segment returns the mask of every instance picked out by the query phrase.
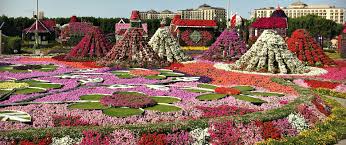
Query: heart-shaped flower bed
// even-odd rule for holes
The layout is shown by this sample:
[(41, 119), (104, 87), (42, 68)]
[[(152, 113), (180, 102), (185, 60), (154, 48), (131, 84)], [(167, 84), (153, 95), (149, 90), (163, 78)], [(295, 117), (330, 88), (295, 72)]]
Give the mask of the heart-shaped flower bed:
[(135, 70), (130, 70), (129, 74), (136, 76), (143, 76), (141, 77), (147, 76), (151, 76), (158, 75), (161, 73), (159, 72), (154, 70), (140, 69), (133, 69)]
[(221, 94), (234, 95), (238, 95), (242, 92), (240, 90), (233, 88), (219, 87), (218, 86), (215, 90), (215, 92)]
[(118, 107), (124, 107), (137, 108), (141, 108), (150, 107), (156, 105), (157, 103), (155, 100), (147, 96), (143, 95), (139, 95), (123, 94), (113, 94), (115, 95), (103, 97), (100, 101), (101, 103), (102, 104), (107, 106)]

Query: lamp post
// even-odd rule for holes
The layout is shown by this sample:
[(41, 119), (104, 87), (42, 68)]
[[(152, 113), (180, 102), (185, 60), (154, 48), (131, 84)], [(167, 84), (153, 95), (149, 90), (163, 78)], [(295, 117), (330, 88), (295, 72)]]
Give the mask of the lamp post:
[(38, 28), (39, 19), (38, 16), (39, 15), (38, 8), (38, 0), (36, 0), (36, 24), (35, 28), (36, 26), (35, 31), (35, 38), (34, 49), (38, 49), (39, 47), (39, 43)]
[(2, 55), (2, 27), (4, 26), (5, 22), (3, 22), (0, 26), (0, 55)]

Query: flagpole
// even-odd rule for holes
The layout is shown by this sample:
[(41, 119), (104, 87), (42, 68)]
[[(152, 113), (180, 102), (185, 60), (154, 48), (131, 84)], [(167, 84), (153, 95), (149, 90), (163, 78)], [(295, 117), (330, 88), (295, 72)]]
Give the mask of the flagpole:
[(226, 22), (227, 30), (230, 26), (230, 0), (228, 0), (227, 5), (227, 11), (226, 16), (227, 14), (226, 18)]

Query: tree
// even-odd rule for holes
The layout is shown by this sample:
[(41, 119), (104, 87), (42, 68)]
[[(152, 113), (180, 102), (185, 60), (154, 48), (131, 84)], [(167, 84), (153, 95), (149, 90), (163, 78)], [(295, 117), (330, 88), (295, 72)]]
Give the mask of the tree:
[(338, 35), (339, 35), (343, 28), (341, 24), (337, 24), (337, 23), (331, 20), (328, 20), (324, 18), (314, 15), (307, 15), (302, 17), (296, 18), (289, 18), (288, 21), (288, 35), (292, 35), (293, 32), (297, 29), (305, 29), (310, 32), (310, 33), (314, 38), (320, 35), (324, 37), (325, 38), (331, 39)]

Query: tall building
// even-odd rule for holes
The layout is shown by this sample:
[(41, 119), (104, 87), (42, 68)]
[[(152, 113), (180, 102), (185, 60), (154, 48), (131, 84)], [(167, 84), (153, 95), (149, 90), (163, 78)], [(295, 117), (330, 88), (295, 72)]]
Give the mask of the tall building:
[(182, 10), (178, 10), (178, 13), (181, 15), (182, 19), (188, 19), (205, 20), (215, 20), (220, 21), (224, 19), (226, 19), (226, 11), (224, 8), (212, 7), (206, 4), (204, 4), (195, 9), (190, 9)]
[[(339, 8), (335, 6), (325, 5), (308, 5), (298, 0), (298, 1), (291, 4), (287, 7), (281, 7), (281, 8), (286, 14), (289, 18), (295, 18), (303, 16), (310, 14), (312, 15), (316, 15), (324, 18), (327, 19), (335, 21), (337, 23), (341, 24), (345, 23), (346, 14), (345, 16), (346, 11), (345, 8)], [(252, 16), (257, 18), (266, 17), (270, 17), (273, 12), (275, 11), (275, 7), (269, 7), (267, 8), (263, 8), (255, 9), (254, 13)]]
[(163, 12), (158, 12), (154, 10), (150, 10), (145, 12), (140, 12), (141, 19), (157, 19), (170, 18), (172, 19), (174, 17), (175, 13), (171, 11), (167, 10), (161, 11)]

